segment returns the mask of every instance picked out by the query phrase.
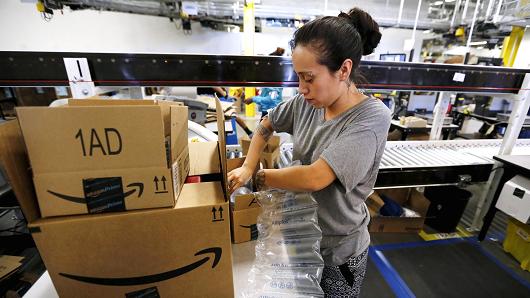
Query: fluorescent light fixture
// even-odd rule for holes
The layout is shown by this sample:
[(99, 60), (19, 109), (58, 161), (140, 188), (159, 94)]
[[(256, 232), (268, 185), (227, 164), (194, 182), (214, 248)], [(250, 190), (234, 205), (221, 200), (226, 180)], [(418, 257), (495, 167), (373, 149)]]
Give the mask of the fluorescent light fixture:
[(457, 0), (445, 0), (446, 3), (452, 3), (456, 1)]
[(469, 46), (473, 46), (486, 45), (487, 43), (487, 41), (480, 41), (476, 42), (471, 42), (470, 41)]
[(436, 6), (437, 6), (441, 5), (445, 2), (441, 0), (437, 1), (436, 0), (433, 4)]

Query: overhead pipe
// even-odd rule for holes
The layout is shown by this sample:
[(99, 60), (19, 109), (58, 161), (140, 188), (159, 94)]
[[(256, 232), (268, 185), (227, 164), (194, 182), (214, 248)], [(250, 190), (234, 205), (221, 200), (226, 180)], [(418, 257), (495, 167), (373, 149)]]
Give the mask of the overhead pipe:
[(503, 0), (499, 0), (498, 5), (496, 9), (495, 16), (494, 14), (493, 20), (495, 24), (498, 21), (499, 17), (503, 2)]
[(461, 0), (457, 0), (454, 10), (450, 26), (451, 29), (454, 25), (454, 21), (455, 23), (456, 16), (459, 10), (460, 10)]
[(467, 12), (469, 4), (469, 0), (466, 0), (464, 6), (463, 12), (461, 18), (461, 24), (463, 24), (466, 16), (467, 14)]
[(493, 5), (495, 1), (496, 0), (489, 0), (488, 6), (486, 11), (485, 18), (486, 22), (489, 19), (493, 11)]
[(413, 42), (415, 39), (416, 33), (418, 21), (419, 20), (419, 16), (421, 8), (422, 0), (418, 0), (418, 5), (416, 14), (415, 21), (413, 29), (412, 38)]
[(478, 12), (480, 5), (480, 0), (477, 0), (474, 12), (471, 26), (470, 31), (468, 36), (467, 45), (468, 50), (470, 49), (470, 45), (475, 25)]
[(398, 12), (397, 26), (399, 26), (401, 22), (402, 16), (404, 5), (404, 0), (401, 0), (400, 3), (399, 14)]

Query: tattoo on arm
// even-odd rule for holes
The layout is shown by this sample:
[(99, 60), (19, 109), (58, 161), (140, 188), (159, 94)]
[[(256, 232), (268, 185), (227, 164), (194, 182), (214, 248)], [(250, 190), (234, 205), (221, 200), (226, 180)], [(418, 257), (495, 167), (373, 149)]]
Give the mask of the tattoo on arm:
[(272, 136), (272, 134), (273, 132), (262, 124), (264, 120), (269, 118), (268, 115), (265, 115), (262, 119), (261, 117), (261, 121), (258, 126), (257, 128), (256, 126), (256, 132), (257, 130), (258, 134), (262, 136), (266, 143), (269, 141)]
[(261, 169), (256, 173), (255, 178), (255, 187), (257, 191), (261, 191), (266, 189), (265, 180), (265, 173), (263, 169)]
[(257, 132), (262, 136), (266, 143), (267, 142), (268, 142), (272, 136), (273, 132), (266, 127), (261, 123), (260, 123), (256, 129)]

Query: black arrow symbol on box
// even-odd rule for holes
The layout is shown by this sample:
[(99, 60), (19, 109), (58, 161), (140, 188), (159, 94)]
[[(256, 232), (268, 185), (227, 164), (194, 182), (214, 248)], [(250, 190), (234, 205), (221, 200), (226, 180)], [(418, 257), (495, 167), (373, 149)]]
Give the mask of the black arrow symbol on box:
[[(191, 264), (166, 272), (145, 276), (118, 278), (106, 278), (82, 276), (63, 273), (59, 273), (61, 276), (82, 282), (101, 285), (116, 286), (127, 286), (140, 285), (154, 283), (174, 278), (192, 271), (207, 262), (211, 256), (207, 256)], [(195, 253), (196, 256), (213, 253), (214, 257), (211, 269), (216, 267), (220, 260), (222, 255), (222, 247), (211, 247), (213, 248), (208, 248)]]
[(216, 220), (216, 211), (217, 211), (215, 207), (212, 207), (213, 219), (214, 220)]
[(220, 215), (220, 219), (224, 218), (223, 217), (222, 213), (223, 211), (223, 209), (221, 205), (219, 209)]
[(159, 189), (159, 188), (158, 184), (159, 180), (157, 176), (156, 175), (153, 181), (156, 183), (156, 191), (160, 190)]
[(163, 183), (163, 189), (166, 190), (166, 179), (164, 175), (161, 180)]
[[(76, 203), (85, 204), (86, 204), (86, 199), (83, 197), (78, 197), (62, 194), (49, 190), (47, 190), (47, 192), (55, 196), (68, 201)], [(143, 193), (143, 189), (144, 187), (143, 183), (136, 182), (138, 183), (132, 183), (127, 185), (127, 187), (132, 187), (134, 188), (128, 191), (129, 192), (124, 193), (124, 198), (130, 196), (136, 192), (136, 186), (138, 189), (138, 197), (141, 197)]]

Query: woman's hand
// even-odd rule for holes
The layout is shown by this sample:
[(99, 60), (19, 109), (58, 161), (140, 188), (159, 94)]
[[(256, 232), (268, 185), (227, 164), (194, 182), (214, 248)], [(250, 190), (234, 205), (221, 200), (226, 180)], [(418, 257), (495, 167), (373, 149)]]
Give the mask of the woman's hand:
[(253, 172), (248, 166), (243, 165), (242, 167), (238, 168), (235, 169), (228, 173), (228, 188), (230, 193), (231, 193), (238, 188), (244, 185), (249, 181), (252, 176)]
[(253, 99), (251, 98), (246, 98), (245, 100), (244, 98), (244, 103), (247, 104), (247, 105), (252, 103), (253, 101)]

